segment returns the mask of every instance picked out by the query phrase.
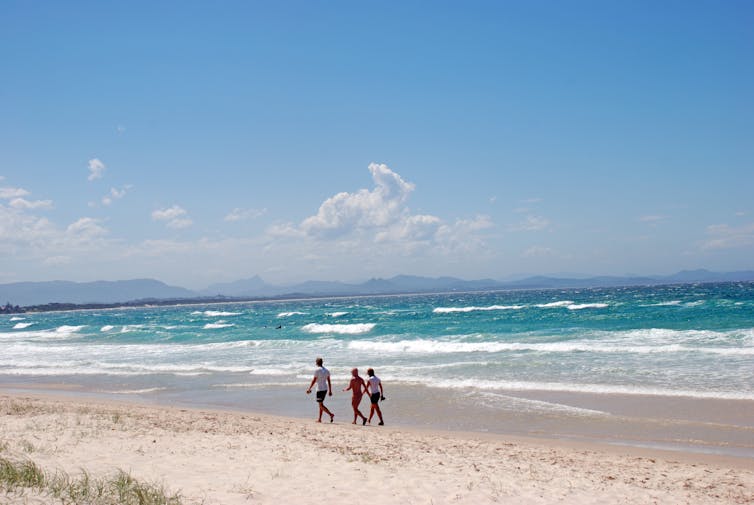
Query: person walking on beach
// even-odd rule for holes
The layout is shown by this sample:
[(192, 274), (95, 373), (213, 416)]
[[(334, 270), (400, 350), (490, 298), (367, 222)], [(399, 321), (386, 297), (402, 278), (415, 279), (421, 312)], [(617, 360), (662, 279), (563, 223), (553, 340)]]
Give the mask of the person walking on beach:
[(374, 414), (376, 412), (380, 420), (379, 425), (384, 425), (383, 417), (378, 402), (385, 399), (383, 388), (381, 381), (375, 374), (374, 369), (369, 368), (367, 372), (369, 378), (367, 382), (367, 390), (370, 395), (371, 406), (370, 411), (370, 415), (368, 421), (371, 425), (371, 421)]
[(317, 422), (321, 422), (323, 412), (329, 414), (331, 424), (334, 420), (334, 416), (324, 404), (324, 400), (327, 395), (332, 396), (332, 388), (331, 384), (330, 373), (323, 365), (323, 359), (319, 356), (316, 360), (317, 369), (316, 369), (312, 380), (309, 387), (305, 393), (310, 394), (315, 383), (317, 384), (316, 400), (319, 405), (319, 414)]
[(348, 388), (342, 390), (345, 392), (351, 389), (352, 393), (352, 405), (354, 416), (352, 424), (356, 424), (358, 416), (362, 418), (362, 424), (365, 425), (368, 419), (360, 412), (359, 407), (364, 393), (368, 389), (363, 379), (358, 374), (358, 368), (353, 368), (351, 372), (352, 376)]

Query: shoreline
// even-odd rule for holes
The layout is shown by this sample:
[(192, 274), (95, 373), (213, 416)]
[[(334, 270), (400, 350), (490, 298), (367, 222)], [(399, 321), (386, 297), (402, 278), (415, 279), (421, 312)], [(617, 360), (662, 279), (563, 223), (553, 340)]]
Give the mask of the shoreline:
[[(459, 390), (449, 390), (389, 383), (386, 387), (387, 401), (381, 404), (387, 424), (398, 428), (521, 438), (609, 447), (629, 447), (694, 455), (705, 455), (746, 459), (754, 466), (754, 402), (745, 400), (716, 400), (692, 398), (559, 393), (539, 391), (507, 392), (503, 397), (512, 403), (504, 408), (495, 401), (480, 404), (478, 396), (489, 394)], [(13, 395), (27, 395), (97, 402), (122, 402), (159, 408), (201, 409), (234, 413), (276, 416), (307, 421), (316, 414), (316, 405), (311, 396), (304, 395), (304, 385), (272, 386), (268, 384), (220, 384), (213, 387), (196, 388), (187, 383), (183, 392), (157, 388), (138, 389), (146, 384), (123, 383), (121, 377), (110, 384), (102, 380), (97, 388), (93, 383), (13, 383), (0, 381), (0, 391)], [(349, 393), (341, 393), (341, 384), (333, 381), (334, 396), (327, 398), (326, 403), (341, 422), (352, 419)], [(361, 412), (369, 412), (368, 400), (362, 400)], [(564, 411), (539, 410), (543, 404), (548, 410), (557, 407)]]
[[(329, 503), (344, 504), (369, 496), (381, 503), (488, 503), (513, 500), (517, 503), (670, 503), (754, 503), (754, 463), (751, 459), (616, 446), (599, 446), (588, 443), (397, 426), (352, 426), (349, 418), (323, 424), (298, 418), (222, 410), (149, 405), (125, 401), (80, 398), (74, 395), (21, 394), (0, 392), (1, 457), (32, 460), (48, 471), (65, 470), (73, 474), (83, 469), (96, 477), (121, 469), (140, 479), (160, 483), (184, 496), (184, 503), (227, 504), (283, 502), (308, 498), (320, 486)], [(21, 501), (17, 494), (0, 492), (11, 503), (53, 503), (48, 501)]]

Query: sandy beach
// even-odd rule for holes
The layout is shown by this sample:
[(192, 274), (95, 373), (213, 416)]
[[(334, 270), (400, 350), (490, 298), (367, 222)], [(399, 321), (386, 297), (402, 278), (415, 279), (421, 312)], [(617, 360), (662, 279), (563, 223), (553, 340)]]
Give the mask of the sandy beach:
[[(445, 503), (510, 503), (539, 504), (562, 503), (647, 503), (754, 503), (754, 463), (753, 459), (520, 438), (503, 435), (438, 431), (401, 427), (353, 426), (348, 418), (336, 417), (335, 423), (318, 424), (311, 420), (237, 412), (152, 406), (68, 397), (16, 393), (0, 395), (0, 459), (15, 462), (31, 460), (47, 473), (62, 472), (74, 477), (84, 471), (93, 478), (111, 475), (121, 470), (142, 481), (156, 484), (180, 496), (180, 503), (193, 504), (301, 503), (313, 499), (333, 504), (358, 503), (434, 504)], [(0, 483), (0, 502), (11, 504), (63, 503), (42, 489), (20, 488), (10, 489)]]

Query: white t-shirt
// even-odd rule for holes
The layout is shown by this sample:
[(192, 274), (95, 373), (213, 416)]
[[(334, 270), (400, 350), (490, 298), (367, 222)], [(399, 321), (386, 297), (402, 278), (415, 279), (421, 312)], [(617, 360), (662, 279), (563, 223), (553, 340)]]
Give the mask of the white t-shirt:
[(330, 377), (330, 372), (323, 366), (317, 368), (314, 375), (316, 376), (317, 391), (327, 391), (328, 389), (327, 378)]
[(368, 389), (370, 394), (373, 394), (380, 393), (379, 385), (381, 381), (380, 380), (377, 376), (373, 376), (368, 379)]

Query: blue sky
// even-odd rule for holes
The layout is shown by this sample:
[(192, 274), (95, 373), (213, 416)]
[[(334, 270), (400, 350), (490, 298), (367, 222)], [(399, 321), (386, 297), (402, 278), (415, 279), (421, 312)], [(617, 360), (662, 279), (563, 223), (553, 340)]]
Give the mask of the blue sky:
[(618, 274), (663, 274), (696, 267), (724, 271), (754, 268), (754, 5), (750, 2), (536, 2), (45, 2), (5, 1), (0, 10), (0, 282), (62, 279), (79, 281), (147, 277), (194, 288), (258, 274), (272, 283), (317, 279), (352, 281), (403, 273), (471, 278), (553, 273)]

